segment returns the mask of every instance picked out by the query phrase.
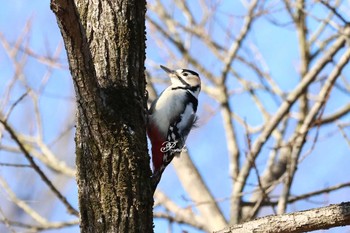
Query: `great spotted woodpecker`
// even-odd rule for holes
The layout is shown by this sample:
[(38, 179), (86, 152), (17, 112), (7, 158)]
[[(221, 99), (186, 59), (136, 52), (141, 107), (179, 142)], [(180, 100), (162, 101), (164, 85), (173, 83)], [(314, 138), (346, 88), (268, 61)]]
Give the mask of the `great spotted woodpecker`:
[(171, 85), (163, 91), (160, 95), (152, 104), (149, 113), (147, 132), (152, 145), (152, 150), (153, 174), (152, 178), (153, 188), (155, 189), (160, 180), (161, 176), (167, 165), (171, 162), (175, 155), (179, 154), (185, 145), (185, 141), (197, 118), (196, 114), (198, 103), (198, 97), (201, 87), (201, 81), (199, 76), (196, 72), (186, 69), (172, 70), (161, 65), (160, 67), (166, 72), (167, 72), (171, 80)]

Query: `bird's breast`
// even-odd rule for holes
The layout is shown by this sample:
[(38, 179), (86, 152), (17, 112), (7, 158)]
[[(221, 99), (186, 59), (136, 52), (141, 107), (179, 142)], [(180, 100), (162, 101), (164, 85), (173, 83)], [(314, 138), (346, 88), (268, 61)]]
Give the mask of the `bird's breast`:
[(157, 100), (154, 106), (153, 112), (150, 118), (150, 120), (158, 125), (160, 133), (166, 136), (170, 123), (170, 121), (179, 116), (185, 109), (184, 101), (186, 96), (186, 91), (182, 90), (177, 90), (175, 91), (171, 91), (171, 93), (166, 93), (164, 92)]

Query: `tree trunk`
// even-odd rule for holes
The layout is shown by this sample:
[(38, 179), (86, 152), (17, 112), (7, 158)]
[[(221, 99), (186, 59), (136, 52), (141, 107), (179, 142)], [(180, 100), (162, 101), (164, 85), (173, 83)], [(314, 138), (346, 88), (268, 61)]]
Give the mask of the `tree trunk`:
[(146, 107), (144, 70), (145, 50), (145, 13), (146, 9), (144, 0), (115, 1), (101, 0), (89, 1), (51, 0), (51, 8), (55, 14), (64, 40), (76, 93), (77, 103), (76, 149), (77, 180), (79, 193), (80, 224), (81, 232), (153, 232), (153, 218), (152, 213), (153, 199), (150, 184), (150, 171), (145, 128), (145, 105)]

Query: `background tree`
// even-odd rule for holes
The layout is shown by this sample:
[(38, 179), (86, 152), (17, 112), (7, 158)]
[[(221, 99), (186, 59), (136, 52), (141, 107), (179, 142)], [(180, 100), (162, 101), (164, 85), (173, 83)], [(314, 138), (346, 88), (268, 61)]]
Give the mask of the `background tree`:
[[(155, 232), (164, 232), (167, 227), (175, 232), (190, 230), (192, 232), (219, 230), (230, 224), (242, 223), (258, 217), (326, 206), (316, 212), (301, 212), (291, 216), (294, 220), (308, 216), (309, 229), (297, 230), (298, 220), (291, 226), (275, 217), (252, 221), (257, 224), (276, 222), (285, 229), (300, 231), (320, 229), (349, 224), (348, 204), (327, 207), (328, 204), (348, 201), (350, 180), (346, 172), (349, 162), (349, 74), (348, 21), (349, 3), (342, 1), (189, 1), (154, 1), (147, 2), (148, 49), (146, 64), (150, 101), (164, 86), (165, 74), (158, 69), (160, 63), (172, 68), (188, 67), (201, 73), (203, 85), (199, 108), (200, 126), (187, 140), (188, 153), (184, 153), (166, 170), (155, 196)], [(37, 15), (27, 23), (22, 33), (3, 30), (0, 38), (3, 46), (0, 63), (5, 79), (0, 79), (2, 121), (0, 163), (2, 167), (0, 184), (4, 190), (0, 201), (1, 231), (16, 231), (23, 228), (34, 231), (63, 227), (63, 232), (77, 232), (77, 190), (74, 181), (74, 99), (62, 44), (55, 20), (46, 2), (41, 11), (36, 7)], [(116, 94), (102, 89), (112, 83), (105, 83), (104, 74), (87, 72), (89, 78), (95, 77), (101, 89), (96, 93)], [(102, 53), (91, 58), (96, 63), (114, 58), (102, 52), (106, 50), (97, 43), (96, 51)], [(111, 118), (106, 114), (106, 122), (118, 124), (120, 118)], [(16, 23), (6, 20), (6, 27), (15, 28)], [(102, 102), (101, 109), (111, 114), (119, 114), (111, 112)], [(82, 23), (92, 30), (99, 21), (90, 24)], [(141, 113), (139, 106), (128, 120)], [(48, 29), (46, 39), (40, 33), (42, 28)], [(344, 228), (335, 228), (330, 232), (345, 232)], [(114, 109), (115, 98), (107, 105)], [(140, 136), (144, 137), (143, 127), (139, 125)], [(105, 126), (108, 134), (115, 136), (116, 131), (108, 133), (110, 128)], [(8, 10), (3, 17), (9, 17), (12, 12)], [(235, 230), (245, 229), (241, 224)], [(316, 218), (325, 222), (313, 222)], [(34, 26), (43, 22), (45, 26)], [(46, 12), (44, 17), (38, 12)], [(83, 69), (100, 70), (89, 67)]]

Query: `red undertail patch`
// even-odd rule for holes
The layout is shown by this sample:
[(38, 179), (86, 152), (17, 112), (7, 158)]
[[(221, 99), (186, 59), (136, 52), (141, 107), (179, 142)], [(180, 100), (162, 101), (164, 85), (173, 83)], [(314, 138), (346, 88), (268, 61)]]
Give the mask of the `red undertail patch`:
[(148, 127), (147, 132), (148, 136), (150, 139), (152, 146), (152, 158), (153, 166), (154, 170), (153, 173), (157, 172), (160, 168), (163, 162), (163, 152), (161, 152), (161, 149), (165, 140), (160, 134), (156, 128), (151, 125), (151, 126)]

